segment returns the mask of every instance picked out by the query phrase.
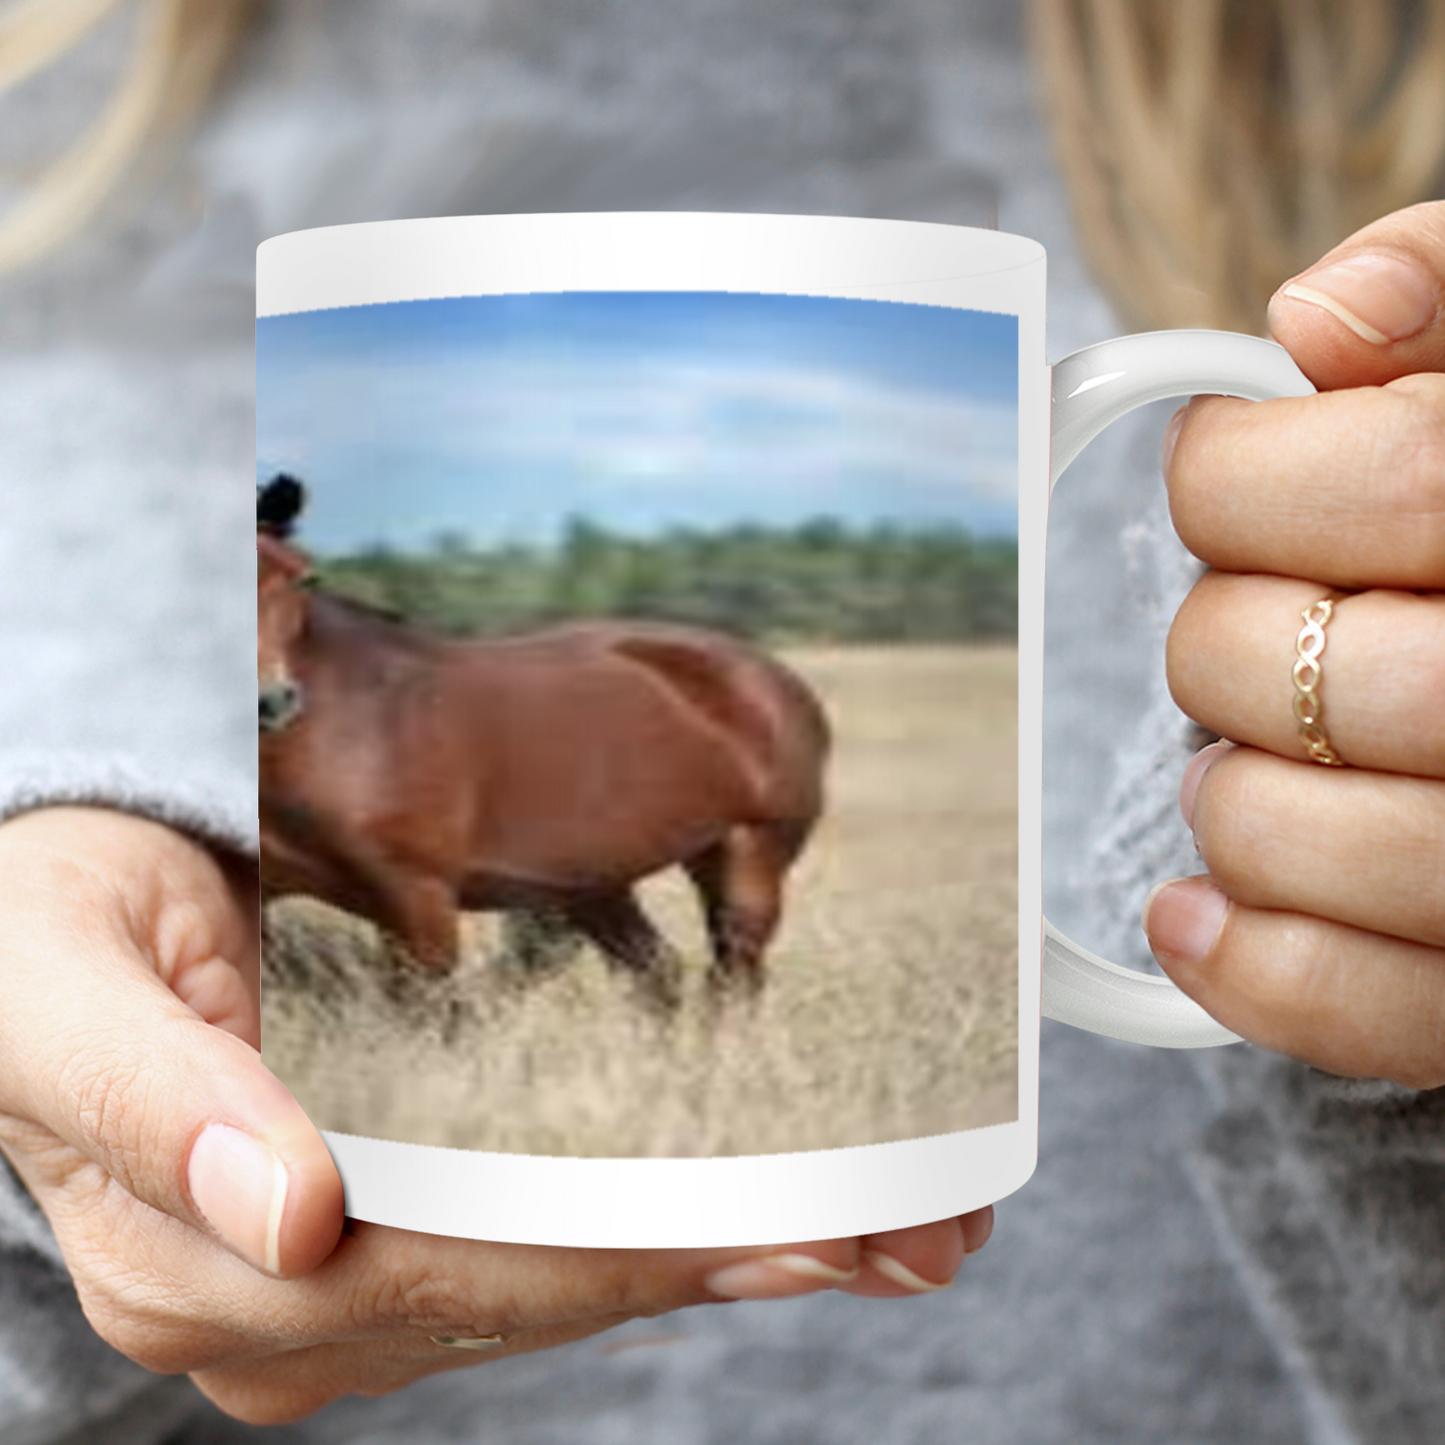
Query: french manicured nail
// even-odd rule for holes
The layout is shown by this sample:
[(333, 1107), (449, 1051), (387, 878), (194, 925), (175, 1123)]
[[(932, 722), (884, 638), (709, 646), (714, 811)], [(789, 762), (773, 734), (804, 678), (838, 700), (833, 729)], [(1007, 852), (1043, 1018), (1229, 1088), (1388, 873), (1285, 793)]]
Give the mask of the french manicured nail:
[(1179, 806), (1186, 826), (1193, 828), (1192, 822), (1196, 797), (1202, 779), (1211, 766), (1236, 745), (1222, 738), (1200, 750), (1187, 766), (1182, 779), (1179, 797)]
[(1142, 924), (1154, 952), (1185, 963), (1197, 963), (1209, 953), (1222, 927), (1228, 907), (1228, 898), (1205, 877), (1165, 881), (1152, 890), (1144, 905)]
[(856, 1277), (858, 1270), (842, 1270), (809, 1256), (798, 1254), (781, 1254), (726, 1266), (707, 1277), (706, 1285), (714, 1294), (737, 1299), (758, 1299), (777, 1298), (809, 1292), (846, 1282)]
[(1162, 444), (1161, 459), (1161, 470), (1167, 476), (1174, 451), (1190, 404), (1186, 403), (1174, 412), (1167, 425)]
[(952, 1280), (937, 1282), (926, 1280), (895, 1258), (880, 1251), (868, 1250), (863, 1252), (863, 1259), (887, 1278), (914, 1293), (934, 1292), (950, 1288)]
[(1342, 260), (1308, 273), (1283, 287), (1281, 295), (1326, 309), (1367, 342), (1382, 345), (1415, 336), (1434, 320), (1441, 301), (1434, 284), (1418, 267), (1400, 257), (1383, 253), (1369, 253)]
[(262, 1142), (237, 1128), (217, 1123), (205, 1127), (192, 1146), (188, 1166), (188, 1185), (195, 1205), (227, 1248), (252, 1264), (273, 1274), (279, 1274), (279, 1234), (289, 1186), (288, 1174), (281, 1158)]

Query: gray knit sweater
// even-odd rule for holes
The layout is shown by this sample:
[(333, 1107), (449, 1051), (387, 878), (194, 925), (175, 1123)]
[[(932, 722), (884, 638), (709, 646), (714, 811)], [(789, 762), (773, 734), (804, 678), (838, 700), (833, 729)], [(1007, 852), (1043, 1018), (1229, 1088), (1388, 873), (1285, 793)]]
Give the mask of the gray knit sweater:
[[(482, 210), (678, 207), (832, 211), (990, 224), (1039, 237), (1050, 249), (1050, 356), (1111, 335), (1115, 325), (1082, 268), (1033, 104), (1013, 0), (807, 0), (782, 7), (762, 0), (527, 0), (279, 0), (222, 102), (157, 195), (27, 277), (0, 284), (0, 810), (82, 798), (134, 808), (224, 846), (253, 847), (250, 278), (261, 236), (330, 221)], [(997, 1236), (948, 1293), (892, 1304), (836, 1296), (696, 1311), (574, 1347), (430, 1380), (392, 1399), (343, 1401), (276, 1437), (291, 1442), (741, 1442), (1200, 1442), (1436, 1442), (1445, 1413), (1445, 1097), (1335, 1081), (1244, 1046), (1186, 1059), (1045, 1026), (1039, 1174), (1000, 1209)], [(1174, 807), (1188, 733), (1161, 688), (1160, 639), (1190, 571), (1165, 525), (1156, 454), (1166, 406), (1118, 424), (1075, 465), (1053, 502), (1049, 570), (1044, 879), (1047, 912), (1089, 947), (1144, 965), (1137, 906), (1153, 880), (1198, 866)], [(111, 1351), (85, 1325), (43, 1219), (0, 1168), (0, 1445), (199, 1445), (253, 1436), (212, 1411), (185, 1380), (155, 1380)], [(25, 108), (0, 111), (0, 181), (82, 123), (127, 39), (119, 15)]]

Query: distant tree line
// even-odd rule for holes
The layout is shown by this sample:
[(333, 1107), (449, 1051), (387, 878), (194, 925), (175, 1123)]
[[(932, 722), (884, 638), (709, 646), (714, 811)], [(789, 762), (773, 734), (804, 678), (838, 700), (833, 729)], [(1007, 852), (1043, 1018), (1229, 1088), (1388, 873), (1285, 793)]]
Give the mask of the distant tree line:
[(860, 528), (825, 518), (790, 527), (740, 525), (711, 531), (679, 527), (645, 538), (621, 534), (581, 518), (570, 520), (552, 545), (503, 544), (483, 549), (461, 534), (440, 534), (426, 550), (405, 553), (380, 544), (348, 556), (317, 559), (326, 586), (453, 634), (504, 633), (583, 615), (657, 618), (705, 625), (772, 642), (866, 643), (1013, 640), (1017, 630), (1017, 545), (1013, 539), (977, 538), (962, 529), (923, 529), (884, 524)]

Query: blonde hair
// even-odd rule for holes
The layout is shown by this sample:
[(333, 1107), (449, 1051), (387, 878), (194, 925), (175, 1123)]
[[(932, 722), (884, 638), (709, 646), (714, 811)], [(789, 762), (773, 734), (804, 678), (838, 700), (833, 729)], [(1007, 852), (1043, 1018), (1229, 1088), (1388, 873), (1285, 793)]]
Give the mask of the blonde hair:
[[(0, 274), (33, 262), (74, 235), (94, 217), (150, 144), (177, 129), (204, 104), (248, 25), (257, 0), (142, 0), (127, 70), (94, 124), (52, 163), (25, 195), (0, 221)], [(0, 13), (0, 96), (67, 53), (125, 0), (15, 0)]]
[(1445, 0), (1031, 0), (1029, 32), (1035, 71), (1086, 259), (1126, 325), (1135, 329), (1202, 325), (1258, 333), (1272, 291), (1354, 231), (1384, 214), (1436, 195), (1445, 173)]

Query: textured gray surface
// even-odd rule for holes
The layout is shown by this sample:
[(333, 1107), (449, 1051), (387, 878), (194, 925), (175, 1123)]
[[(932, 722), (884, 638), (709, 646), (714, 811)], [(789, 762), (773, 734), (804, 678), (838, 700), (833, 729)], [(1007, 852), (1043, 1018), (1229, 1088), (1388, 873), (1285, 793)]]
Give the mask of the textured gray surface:
[[(636, 0), (291, 0), (274, 6), (234, 85), (158, 193), (29, 277), (0, 284), (0, 652), (10, 684), (0, 695), (0, 740), (46, 746), (139, 746), (160, 763), (195, 752), (242, 770), (255, 767), (248, 684), (251, 563), (243, 546), (252, 474), (250, 342), (252, 248), (263, 235), (325, 222), (447, 212), (645, 207), (804, 210), (992, 224), (1038, 237), (1050, 248), (1050, 355), (1111, 334), (1109, 311), (1084, 276), (1035, 112), (1012, 4), (905, 0), (673, 0), (666, 8)], [(894, 1304), (835, 1297), (694, 1311), (551, 1354), (442, 1377), (385, 1401), (342, 1401), (304, 1425), (263, 1432), (276, 1441), (686, 1444), (732, 1442), (1253, 1442), (1428, 1438), (1379, 1424), (1408, 1406), (1386, 1399), (1367, 1434), (1351, 1435), (1320, 1382), (1319, 1359), (1238, 1219), (1273, 1206), (1249, 1192), (1262, 1176), (1236, 1158), (1271, 1147), (1262, 1130), (1212, 1122), (1233, 1088), (1265, 1098), (1278, 1074), (1239, 1084), (1218, 1069), (1045, 1026), (1039, 1174), (1000, 1209), (996, 1237), (947, 1294)], [(1156, 451), (1167, 405), (1119, 424), (1078, 462), (1056, 496), (1050, 541), (1045, 896), (1051, 918), (1092, 948), (1141, 952), (1136, 905), (1161, 858), (1188, 845), (1168, 797), (1185, 753), (1157, 684), (1168, 601), (1186, 582), (1182, 553), (1165, 538)], [(48, 83), (43, 105), (0, 118), (0, 159), (37, 153), (102, 85), (125, 27), (117, 21)], [(129, 1421), (76, 1437), (113, 1442), (158, 1438), (190, 1390), (170, 1381), (131, 1403)], [(205, 1409), (175, 1439), (188, 1445), (260, 1435)], [(1440, 1374), (1420, 1332), (1402, 1339), (1390, 1316), (1373, 1334)], [(10, 1273), (0, 1283), (0, 1312), (51, 1286)]]

